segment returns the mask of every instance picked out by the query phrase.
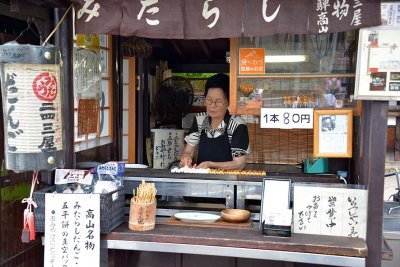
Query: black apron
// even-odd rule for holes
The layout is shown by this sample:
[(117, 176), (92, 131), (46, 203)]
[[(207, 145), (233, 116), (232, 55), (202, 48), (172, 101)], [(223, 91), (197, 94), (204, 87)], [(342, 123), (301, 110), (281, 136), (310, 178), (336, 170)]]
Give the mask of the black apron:
[(216, 138), (208, 138), (204, 128), (201, 132), (199, 146), (197, 164), (205, 161), (222, 162), (231, 161), (233, 160), (231, 152), (231, 148), (227, 132), (226, 131), (221, 135)]

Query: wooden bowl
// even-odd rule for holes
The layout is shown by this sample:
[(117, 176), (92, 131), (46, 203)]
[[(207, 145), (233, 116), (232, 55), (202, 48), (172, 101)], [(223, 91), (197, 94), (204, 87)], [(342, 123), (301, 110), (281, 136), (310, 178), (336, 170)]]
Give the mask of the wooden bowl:
[(250, 217), (250, 215), (251, 215), (249, 211), (240, 209), (228, 209), (221, 211), (221, 217), (226, 221), (236, 223), (243, 222), (247, 221)]

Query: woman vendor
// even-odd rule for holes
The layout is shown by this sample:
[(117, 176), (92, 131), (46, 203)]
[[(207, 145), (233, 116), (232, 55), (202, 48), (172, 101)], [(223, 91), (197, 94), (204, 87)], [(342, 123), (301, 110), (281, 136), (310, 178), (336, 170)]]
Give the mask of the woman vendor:
[[(180, 159), (180, 167), (186, 166), (200, 168), (229, 169), (243, 169), (245, 165), (247, 156), (249, 152), (249, 137), (247, 127), (243, 119), (239, 116), (229, 115), (228, 107), (229, 103), (229, 77), (224, 74), (216, 74), (208, 79), (205, 85), (205, 100), (206, 112), (199, 113), (195, 115), (189, 134), (185, 137), (186, 145)], [(197, 162), (193, 162), (194, 151), (198, 148)]]

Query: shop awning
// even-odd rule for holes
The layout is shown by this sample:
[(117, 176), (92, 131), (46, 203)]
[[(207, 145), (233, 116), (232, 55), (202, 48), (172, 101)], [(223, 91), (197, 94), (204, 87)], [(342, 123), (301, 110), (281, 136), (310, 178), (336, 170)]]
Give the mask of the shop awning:
[(374, 0), (73, 0), (76, 12), (76, 33), (97, 33), (154, 38), (183, 39), (203, 39), (264, 36), (279, 33), (312, 34), (320, 34), (344, 31), (365, 27), (381, 25), (380, 0)]

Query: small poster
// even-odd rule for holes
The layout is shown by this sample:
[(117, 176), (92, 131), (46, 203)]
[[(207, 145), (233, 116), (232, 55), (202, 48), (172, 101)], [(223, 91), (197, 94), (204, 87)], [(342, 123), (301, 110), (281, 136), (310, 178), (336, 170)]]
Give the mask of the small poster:
[(366, 100), (400, 100), (400, 89), (399, 87), (400, 79), (399, 75), (400, 71), (400, 28), (396, 28), (387, 26), (360, 29), (355, 88), (355, 98)]
[(366, 238), (367, 204), (368, 191), (364, 189), (354, 188), (328, 187), (323, 185), (295, 183), (293, 194), (294, 198), (293, 213), (294, 233), (325, 235)]
[(260, 127), (263, 128), (289, 129), (313, 129), (313, 108), (263, 108), (261, 110), (260, 122), (261, 120)]
[(381, 15), (382, 25), (395, 26), (400, 26), (400, 3), (392, 2), (388, 2), (390, 3), (381, 3)]
[(100, 194), (60, 194), (46, 193), (45, 198), (45, 246), (44, 267), (69, 266), (100, 266)]
[(265, 74), (265, 52), (264, 48), (240, 48), (239, 51), (239, 74)]
[(78, 108), (78, 135), (88, 134), (93, 133), (97, 133), (98, 128), (99, 108), (99, 100), (97, 99), (79, 99)]
[(151, 129), (154, 134), (153, 155), (153, 169), (164, 169), (168, 168), (171, 163), (179, 159), (184, 147), (184, 130), (170, 129)]
[(352, 157), (352, 122), (353, 124), (352, 110), (341, 110), (314, 110), (314, 157), (323, 157), (327, 158), (332, 157), (338, 157), (348, 158)]

